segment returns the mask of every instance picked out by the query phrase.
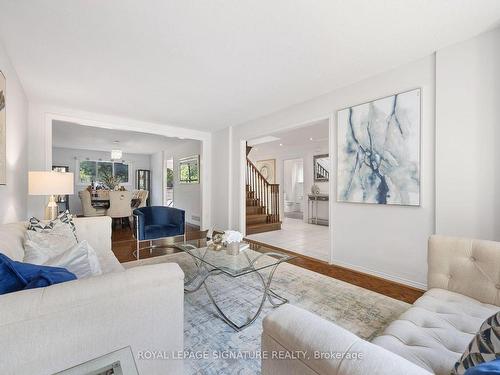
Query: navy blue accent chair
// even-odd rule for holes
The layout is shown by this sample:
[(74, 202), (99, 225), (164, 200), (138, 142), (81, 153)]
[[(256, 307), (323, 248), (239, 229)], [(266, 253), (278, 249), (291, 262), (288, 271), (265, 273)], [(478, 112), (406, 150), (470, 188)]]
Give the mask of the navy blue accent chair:
[(149, 206), (135, 209), (133, 212), (134, 219), (135, 233), (137, 243), (136, 254), (137, 259), (139, 259), (140, 246), (140, 242), (145, 241), (150, 241), (149, 248), (152, 252), (152, 241), (159, 239), (177, 236), (184, 236), (184, 242), (185, 240), (185, 211), (180, 209), (162, 206)]

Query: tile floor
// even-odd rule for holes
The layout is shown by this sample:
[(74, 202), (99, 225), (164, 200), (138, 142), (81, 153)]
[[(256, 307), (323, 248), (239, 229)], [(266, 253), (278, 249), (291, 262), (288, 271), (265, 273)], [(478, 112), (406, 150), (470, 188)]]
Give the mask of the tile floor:
[(284, 217), (281, 230), (255, 234), (247, 236), (247, 238), (261, 242), (321, 260), (325, 261), (329, 261), (329, 227), (320, 225), (308, 224), (298, 219)]

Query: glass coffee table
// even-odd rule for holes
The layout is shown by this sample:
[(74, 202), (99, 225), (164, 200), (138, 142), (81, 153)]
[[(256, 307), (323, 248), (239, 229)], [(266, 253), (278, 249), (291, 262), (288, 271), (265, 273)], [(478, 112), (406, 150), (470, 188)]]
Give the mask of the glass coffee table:
[[(210, 300), (220, 317), (224, 321), (235, 330), (239, 331), (249, 326), (258, 318), (267, 299), (273, 307), (278, 307), (288, 302), (288, 300), (280, 296), (270, 288), (276, 268), (282, 263), (288, 261), (296, 257), (290, 255), (278, 252), (258, 252), (250, 249), (248, 244), (240, 244), (240, 251), (238, 255), (228, 255), (224, 247), (220, 250), (215, 250), (209, 247), (204, 247), (198, 248), (190, 244), (177, 245), (178, 248), (189, 254), (192, 258), (196, 266), (196, 272), (191, 278), (187, 278), (185, 282), (185, 293), (191, 293), (196, 292), (203, 286)], [(207, 278), (223, 274), (235, 278), (252, 274), (256, 275), (263, 287), (262, 296), (260, 303), (255, 313), (248, 318), (243, 324), (239, 325), (229, 318), (222, 308), (216, 301), (206, 282)], [(263, 271), (268, 271), (267, 276)]]

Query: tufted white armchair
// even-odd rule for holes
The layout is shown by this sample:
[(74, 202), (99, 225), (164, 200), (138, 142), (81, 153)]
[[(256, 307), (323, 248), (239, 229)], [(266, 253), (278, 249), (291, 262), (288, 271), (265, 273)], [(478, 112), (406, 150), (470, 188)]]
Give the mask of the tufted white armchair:
[(435, 235), (430, 238), (428, 256), (428, 289), (439, 288), (465, 295), (483, 303), (500, 306), (500, 242), (441, 236)]
[(358, 375), (369, 374), (397, 375), (404, 374), (450, 374), (452, 368), (485, 319), (500, 310), (500, 242), (458, 238), (435, 235), (428, 240), (428, 291), (395, 321), (386, 328), (383, 334), (370, 343), (336, 325), (300, 308), (288, 305), (281, 307), (266, 317), (263, 324), (262, 345), (264, 351), (271, 352), (276, 351), (339, 352), (344, 353), (363, 352), (363, 360), (328, 359), (316, 360), (312, 359), (284, 360), (269, 358), (262, 361), (262, 375), (299, 374)]

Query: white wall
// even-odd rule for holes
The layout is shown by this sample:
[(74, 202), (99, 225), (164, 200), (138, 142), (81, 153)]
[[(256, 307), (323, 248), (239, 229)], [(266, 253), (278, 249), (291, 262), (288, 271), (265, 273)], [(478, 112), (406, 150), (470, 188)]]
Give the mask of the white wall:
[[(203, 178), (200, 184), (181, 184), (179, 181), (179, 159), (195, 155), (202, 155), (201, 141), (191, 140), (193, 141), (185, 141), (176, 146), (151, 155), (151, 167), (160, 172), (163, 164), (163, 157), (168, 158), (172, 157), (174, 161), (174, 207), (180, 208), (186, 211), (186, 221), (192, 224), (200, 225), (200, 219), (202, 212), (202, 190)], [(154, 173), (152, 176), (152, 192), (153, 190), (151, 205), (163, 205), (163, 182), (161, 173)]]
[[(78, 191), (85, 189), (89, 184), (79, 184), (78, 181), (77, 160), (84, 160), (88, 158), (90, 160), (99, 160), (108, 161), (110, 158), (110, 153), (108, 152), (92, 150), (86, 150), (54, 147), (52, 150), (52, 164), (60, 166), (69, 166), (70, 172), (74, 172), (75, 182), (74, 195), (70, 196), (69, 200), (70, 206), (70, 212), (77, 214), (82, 214), (81, 202), (78, 195)], [(144, 154), (134, 154), (124, 153), (122, 159), (129, 163), (129, 167), (132, 171), (131, 175), (132, 179), (127, 184), (123, 184), (127, 190), (133, 190), (136, 185), (135, 181), (136, 175), (135, 171), (138, 169), (151, 169), (150, 162), (150, 155)], [(152, 170), (152, 174), (157, 172)], [(161, 173), (161, 168), (158, 172)]]
[(0, 45), (0, 70), (6, 78), (6, 164), (7, 172), (6, 177), (7, 181), (7, 185), (0, 185), (0, 200), (2, 203), (2, 208), (0, 211), (0, 223), (17, 221), (26, 219), (27, 213), (28, 159), (28, 103), (23, 89), (15, 71), (2, 45)]
[[(234, 127), (231, 141), (233, 166), (231, 176), (232, 202), (232, 215), (231, 226), (244, 231), (240, 214), (244, 208), (244, 191), (240, 188), (244, 182), (244, 174), (241, 170), (243, 141), (267, 134), (271, 131), (275, 132), (333, 116), (339, 109), (417, 87), (422, 87), (422, 114), (421, 207), (414, 207), (337, 203), (334, 199), (330, 201), (331, 217), (336, 218), (334, 225), (330, 226), (332, 243), (332, 262), (341, 265), (419, 287), (426, 287), (426, 259), (427, 239), (434, 231), (435, 223), (434, 196), (435, 72), (435, 56), (430, 56), (423, 59), (330, 93), (299, 105), (294, 106), (271, 115)], [(332, 117), (330, 133), (330, 155), (336, 156), (335, 121)], [(213, 179), (225, 178), (229, 163), (223, 163), (214, 173)], [(335, 184), (331, 184), (330, 196), (336, 197)], [(219, 210), (213, 201), (213, 210)], [(224, 215), (222, 211), (215, 216)]]
[(232, 192), (231, 188), (233, 168), (232, 151), (231, 153), (232, 144), (229, 139), (232, 139), (232, 127), (227, 128), (213, 133), (212, 141), (213, 145), (212, 169), (218, 178), (212, 178), (212, 206), (213, 208), (211, 213), (212, 217), (212, 223), (215, 229), (222, 230), (229, 228), (232, 220), (232, 212), (231, 208), (233, 202), (231, 194)]
[(151, 190), (150, 201), (152, 206), (159, 206), (163, 205), (163, 152), (159, 151), (150, 155), (150, 163), (151, 169), (156, 172), (151, 174)]
[[(273, 151), (252, 150), (249, 155), (250, 160), (254, 163), (259, 160), (276, 159), (276, 183), (280, 184), (280, 211), (283, 220), (284, 206), (284, 161), (298, 158), (302, 159), (304, 164), (304, 198), (302, 204), (302, 208), (304, 215), (304, 221), (308, 221), (307, 195), (310, 194), (312, 185), (315, 184), (320, 188), (321, 193), (329, 194), (329, 182), (313, 182), (313, 155), (328, 154), (329, 150), (328, 140), (313, 146), (306, 142), (303, 147), (285, 145), (282, 147), (277, 148)], [(318, 202), (318, 218), (323, 219), (329, 219), (328, 207), (326, 203)], [(336, 177), (332, 173), (332, 178)]]
[(436, 59), (436, 124), (437, 128), (436, 181), (436, 202), (437, 220), (436, 225), (438, 233), (493, 240), (500, 240), (500, 77), (500, 27), (495, 30), (437, 52)]

